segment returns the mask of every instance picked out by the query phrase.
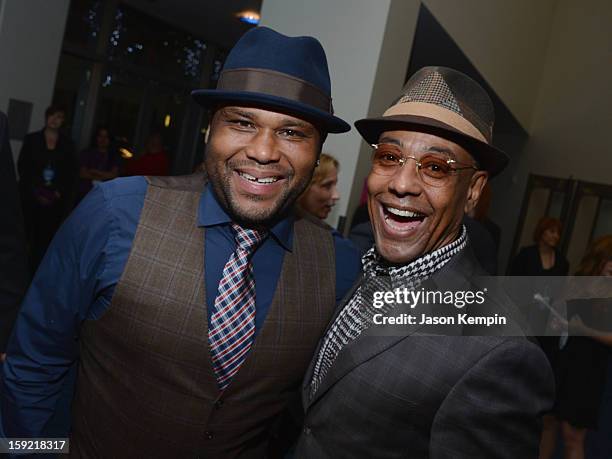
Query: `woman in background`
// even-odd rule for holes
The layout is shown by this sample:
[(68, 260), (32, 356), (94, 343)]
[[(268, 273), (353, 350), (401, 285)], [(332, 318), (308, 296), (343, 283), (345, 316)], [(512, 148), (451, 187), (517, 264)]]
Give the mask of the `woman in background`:
[(19, 183), (23, 209), (27, 240), (30, 252), (32, 273), (35, 271), (55, 233), (63, 220), (71, 210), (74, 201), (77, 175), (77, 164), (71, 139), (60, 132), (65, 119), (65, 111), (57, 106), (50, 106), (45, 113), (45, 125), (43, 129), (25, 136), (18, 160)]
[[(612, 343), (611, 323), (612, 319), (612, 301), (610, 297), (598, 299), (594, 298), (568, 300), (567, 305), (570, 336), (567, 343), (559, 353), (556, 371), (556, 400), (554, 414), (560, 424), (564, 445), (565, 459), (583, 459), (585, 455), (585, 441), (587, 430), (597, 430), (601, 404), (606, 384), (609, 354)], [(577, 276), (603, 276), (612, 277), (612, 234), (598, 239), (590, 245), (576, 273)], [(552, 450), (548, 456), (540, 456), (546, 459), (552, 455)]]
[(539, 221), (534, 232), (534, 240), (535, 244), (522, 249), (513, 261), (509, 271), (509, 275), (516, 276), (564, 276), (568, 274), (569, 269), (569, 265), (565, 257), (561, 254), (557, 248), (560, 240), (562, 226), (561, 221), (555, 218), (547, 217), (543, 217)]
[(308, 187), (298, 200), (299, 207), (306, 212), (322, 220), (328, 216), (334, 206), (340, 198), (337, 187), (338, 179), (339, 163), (334, 157), (326, 153), (322, 153), (318, 165), (315, 169), (312, 179)]
[[(508, 274), (512, 276), (567, 276), (569, 269), (569, 264), (567, 260), (557, 249), (560, 240), (562, 225), (560, 220), (549, 217), (542, 217), (536, 226), (533, 237), (535, 244), (522, 249), (512, 262)], [(540, 459), (550, 458), (555, 449), (558, 423), (553, 413), (548, 413), (543, 418), (543, 429), (540, 447)], [(556, 371), (559, 352), (559, 338), (555, 336), (538, 336), (537, 339), (540, 346), (548, 358), (552, 368)]]

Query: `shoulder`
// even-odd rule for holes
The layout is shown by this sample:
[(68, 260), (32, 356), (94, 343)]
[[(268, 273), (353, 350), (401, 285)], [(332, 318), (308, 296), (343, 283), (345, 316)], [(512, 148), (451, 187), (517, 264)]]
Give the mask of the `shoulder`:
[(145, 178), (141, 176), (133, 176), (131, 177), (123, 177), (100, 183), (95, 187), (107, 202), (113, 203), (119, 200), (128, 199), (136, 199), (143, 198), (146, 193), (147, 187), (147, 183)]
[(450, 340), (454, 344), (453, 349), (448, 349), (447, 356), (456, 355), (456, 363), (462, 368), (457, 375), (457, 379), (454, 385), (463, 385), (468, 381), (483, 381), (489, 379), (507, 384), (511, 380), (518, 380), (533, 381), (535, 386), (542, 382), (546, 387), (552, 387), (554, 379), (552, 369), (546, 356), (539, 346), (528, 337), (494, 336), (472, 336), (468, 337), (457, 337), (457, 340)]
[[(537, 246), (531, 245), (532, 246), (527, 246), (520, 249), (517, 255), (513, 258), (513, 263), (517, 269), (519, 267), (515, 265), (519, 265), (531, 262), (538, 259), (539, 255)], [(514, 272), (515, 275), (526, 274), (524, 273)]]
[(142, 209), (147, 188), (147, 184), (143, 177), (136, 176), (120, 178), (97, 184), (85, 197), (79, 204), (70, 218), (85, 226), (94, 226), (98, 224), (112, 226), (119, 222), (138, 220)]
[(38, 131), (34, 131), (29, 133), (24, 136), (24, 141), (29, 140), (40, 138), (42, 138), (44, 135), (44, 130), (40, 130)]
[(337, 257), (338, 258), (349, 263), (359, 266), (361, 265), (360, 260), (360, 253), (358, 249), (353, 242), (348, 239), (344, 238), (339, 232), (333, 229), (332, 234), (336, 251)]
[(518, 256), (528, 257), (536, 255), (538, 253), (538, 249), (536, 245), (531, 245), (529, 246), (523, 247), (519, 252)]

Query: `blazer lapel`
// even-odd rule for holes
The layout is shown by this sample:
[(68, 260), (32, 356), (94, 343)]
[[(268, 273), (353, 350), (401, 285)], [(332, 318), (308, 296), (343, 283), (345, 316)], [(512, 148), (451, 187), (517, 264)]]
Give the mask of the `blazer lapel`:
[(305, 375), (302, 386), (302, 400), (304, 408), (306, 408), (307, 399), (309, 398), (310, 384), (320, 349), (323, 341), (339, 314), (350, 300), (355, 292), (359, 287), (363, 279), (363, 275), (360, 275), (356, 280), (354, 284), (337, 307), (320, 340), (319, 341), (308, 368)]
[[(385, 327), (372, 327), (366, 330), (356, 339), (349, 343), (341, 350), (329, 371), (322, 381), (316, 393), (310, 398), (310, 385), (315, 364), (323, 338), (320, 341), (304, 381), (302, 396), (305, 411), (326, 393), (332, 386), (353, 369), (395, 345), (415, 333), (425, 325), (418, 323), (414, 325), (401, 326), (401, 330), (389, 330), (390, 334), (385, 333)], [(431, 277), (429, 289), (436, 288), (442, 290), (458, 290), (468, 282), (469, 277), (474, 271), (475, 262), (469, 245), (445, 266), (442, 270)], [(343, 301), (342, 306), (338, 308), (324, 335), (325, 337), (339, 313), (346, 305), (363, 280), (363, 276)], [(420, 305), (416, 314), (426, 313), (431, 308), (427, 305)]]

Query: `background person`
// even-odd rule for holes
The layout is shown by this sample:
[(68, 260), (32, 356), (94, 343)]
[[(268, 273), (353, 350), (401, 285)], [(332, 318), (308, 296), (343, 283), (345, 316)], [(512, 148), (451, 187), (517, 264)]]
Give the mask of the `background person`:
[[(557, 248), (561, 236), (562, 224), (560, 220), (546, 216), (539, 220), (534, 231), (533, 239), (536, 244), (522, 248), (512, 262), (508, 274), (512, 276), (567, 276), (569, 269), (569, 263)], [(540, 448), (542, 457), (550, 457), (555, 446), (557, 433), (557, 422), (553, 414), (546, 414), (543, 419), (543, 430)], [(537, 336), (537, 340), (548, 359), (553, 369), (557, 369), (559, 352), (559, 338), (555, 336)], [(539, 322), (546, 322), (548, 318), (548, 311), (528, 311)], [(539, 319), (536, 315), (542, 315)]]
[(45, 112), (45, 127), (41, 130), (25, 136), (18, 160), (19, 183), (24, 215), (26, 234), (31, 260), (31, 269), (35, 271), (55, 233), (72, 208), (77, 178), (77, 164), (72, 141), (60, 131), (65, 119), (65, 112), (61, 107), (51, 106)]
[(170, 174), (170, 161), (169, 156), (164, 148), (162, 135), (158, 132), (153, 132), (147, 139), (145, 143), (145, 149), (142, 155), (137, 158), (132, 159), (126, 162), (125, 167), (125, 176), (139, 175), (152, 176), (166, 176)]
[(315, 171), (308, 187), (298, 200), (298, 205), (306, 212), (322, 220), (326, 219), (332, 209), (340, 198), (337, 187), (338, 181), (339, 163), (334, 157), (326, 153), (322, 153), (319, 159), (319, 163), (315, 169)]
[(95, 183), (110, 180), (115, 178), (119, 175), (120, 158), (112, 141), (112, 137), (109, 129), (105, 126), (99, 126), (96, 130), (91, 147), (81, 152), (79, 159), (80, 169), (79, 174), (80, 178), (79, 185), (79, 201), (89, 192)]
[[(597, 430), (606, 382), (610, 352), (612, 345), (612, 298), (571, 300), (567, 302), (570, 335), (565, 346), (559, 352), (556, 367), (556, 401), (554, 411), (554, 421), (549, 421), (548, 429), (550, 437), (555, 438), (560, 423), (565, 459), (585, 459), (585, 441), (588, 430)], [(576, 272), (576, 276), (603, 276), (612, 277), (612, 234), (599, 238), (591, 243)], [(543, 445), (541, 459), (549, 459), (554, 452), (556, 442)]]
[(533, 239), (536, 244), (522, 248), (511, 264), (509, 275), (514, 276), (564, 276), (568, 274), (569, 268), (569, 264), (567, 260), (557, 248), (561, 237), (562, 224), (560, 220), (550, 217), (542, 217), (538, 222), (534, 231)]

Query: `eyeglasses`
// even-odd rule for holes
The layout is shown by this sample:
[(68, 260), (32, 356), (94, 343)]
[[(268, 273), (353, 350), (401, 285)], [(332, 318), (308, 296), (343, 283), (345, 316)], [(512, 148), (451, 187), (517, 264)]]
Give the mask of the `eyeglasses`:
[(379, 175), (388, 176), (392, 176), (410, 159), (414, 160), (416, 164), (417, 172), (422, 181), (428, 185), (437, 187), (445, 185), (450, 177), (459, 171), (469, 169), (478, 170), (477, 166), (464, 163), (460, 163), (443, 154), (428, 153), (419, 159), (414, 156), (406, 156), (398, 146), (391, 144), (382, 143), (378, 144), (371, 144), (374, 149), (372, 163), (372, 172)]

